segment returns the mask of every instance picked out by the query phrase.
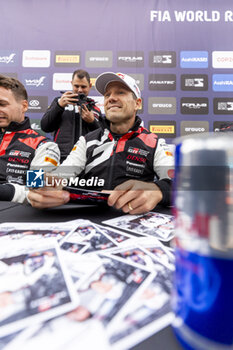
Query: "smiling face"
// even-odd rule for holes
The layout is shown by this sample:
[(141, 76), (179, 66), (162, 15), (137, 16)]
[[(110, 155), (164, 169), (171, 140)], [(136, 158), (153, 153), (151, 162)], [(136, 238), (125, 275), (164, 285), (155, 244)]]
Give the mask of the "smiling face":
[(110, 125), (111, 131), (118, 133), (124, 133), (128, 131), (133, 125), (135, 120), (136, 112), (140, 107), (141, 103), (141, 99), (137, 99), (129, 88), (124, 84), (120, 82), (112, 82), (107, 85), (104, 96), (104, 107), (106, 118), (110, 121)]
[(12, 121), (19, 122), (19, 123), (23, 121), (25, 117), (24, 113), (25, 113), (28, 107), (28, 103), (27, 100), (21, 99), (16, 100), (15, 96), (14, 95), (10, 89), (7, 89), (3, 87), (0, 87), (0, 128), (4, 131)]

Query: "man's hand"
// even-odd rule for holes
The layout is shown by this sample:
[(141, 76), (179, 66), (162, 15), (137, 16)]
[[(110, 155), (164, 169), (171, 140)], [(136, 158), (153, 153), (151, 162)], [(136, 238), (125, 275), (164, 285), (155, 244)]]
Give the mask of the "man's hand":
[(122, 209), (124, 213), (136, 214), (140, 214), (145, 213), (153, 209), (163, 198), (162, 193), (158, 186), (153, 183), (149, 183), (141, 181), (133, 180), (129, 180), (117, 186), (111, 193), (108, 199), (108, 205), (113, 206), (118, 209)]
[[(60, 185), (56, 185), (59, 183), (58, 179), (63, 180), (55, 175), (49, 174), (45, 174), (46, 179), (46, 183), (51, 186), (49, 186), (38, 189), (30, 189), (28, 193), (27, 198), (30, 203), (33, 207), (42, 209), (43, 208), (57, 207), (66, 203), (69, 202), (70, 198), (69, 192), (62, 190), (62, 186)], [(56, 178), (56, 182), (54, 181)]]
[(80, 110), (82, 118), (85, 122), (90, 123), (92, 123), (94, 120), (94, 115), (92, 111), (89, 111), (87, 107), (85, 107), (87, 106), (83, 104), (82, 107), (79, 108), (82, 108), (81, 112)]
[(70, 198), (69, 192), (62, 190), (53, 189), (44, 187), (45, 188), (37, 189), (30, 189), (29, 193), (28, 193), (27, 197), (30, 203), (33, 207), (42, 209), (43, 208), (57, 207), (66, 203), (69, 202)]
[(77, 104), (78, 100), (78, 94), (76, 93), (71, 92), (73, 91), (68, 91), (64, 93), (58, 101), (58, 104), (63, 108), (64, 108), (68, 105), (70, 104), (75, 105)]

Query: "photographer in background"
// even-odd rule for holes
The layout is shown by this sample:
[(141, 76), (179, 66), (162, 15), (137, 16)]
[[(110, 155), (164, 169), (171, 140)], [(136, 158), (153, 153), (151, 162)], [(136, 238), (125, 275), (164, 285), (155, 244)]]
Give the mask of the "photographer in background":
[(73, 72), (71, 84), (72, 84), (73, 91), (64, 92), (61, 97), (56, 97), (45, 113), (41, 120), (41, 127), (44, 132), (54, 132), (54, 141), (58, 144), (61, 154), (61, 162), (65, 159), (72, 149), (74, 144), (76, 143), (80, 136), (83, 136), (99, 127), (99, 118), (101, 115), (100, 109), (95, 105), (95, 101), (91, 98), (87, 97), (92, 85), (90, 81), (89, 73), (83, 70), (77, 70)]

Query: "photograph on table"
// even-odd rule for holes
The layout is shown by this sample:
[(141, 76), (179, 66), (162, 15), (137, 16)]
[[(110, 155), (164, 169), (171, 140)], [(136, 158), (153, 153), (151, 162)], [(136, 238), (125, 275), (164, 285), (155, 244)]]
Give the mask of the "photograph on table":
[[(80, 285), (88, 278), (100, 267), (102, 263), (100, 258), (99, 258), (97, 254), (90, 254), (92, 255), (87, 254), (75, 253), (61, 249), (61, 255), (64, 262), (75, 286), (75, 289), (78, 290), (79, 285)], [(86, 250), (87, 246), (85, 246)]]
[(76, 316), (81, 322), (91, 317), (101, 321), (106, 327), (112, 321), (121, 310), (123, 308), (127, 306), (127, 303), (134, 294), (137, 293), (149, 283), (151, 278), (152, 273), (145, 269), (127, 261), (122, 261), (115, 257), (104, 254), (99, 255), (102, 263), (98, 270), (93, 274), (79, 287), (78, 292), (80, 299), (80, 304), (76, 310)]
[(173, 319), (173, 315), (171, 311), (170, 299), (172, 288), (172, 281), (173, 275), (171, 270), (157, 262), (155, 267), (156, 273), (150, 284), (139, 294), (131, 299), (126, 312), (123, 316), (116, 321), (112, 323), (110, 328), (108, 329), (109, 341), (111, 345), (111, 349), (117, 350), (130, 348), (141, 342), (145, 339), (159, 331), (170, 324)]
[(13, 350), (20, 349), (27, 350), (48, 349), (48, 343), (50, 350), (73, 349), (90, 349), (95, 348), (103, 350), (109, 350), (109, 345), (105, 330), (100, 322), (93, 320), (89, 320), (86, 322), (77, 322), (72, 316), (74, 311), (52, 319), (36, 325), (32, 325), (19, 333), (3, 338), (2, 344), (0, 338), (0, 347), (3, 343), (4, 349), (1, 346), (1, 350)]
[(83, 222), (63, 241), (62, 248), (63, 249), (65, 243), (69, 243), (73, 244), (77, 243), (86, 245), (86, 249), (84, 248), (82, 249), (82, 253), (92, 253), (100, 251), (103, 251), (114, 248), (127, 243), (133, 236), (123, 232), (99, 225), (95, 224), (90, 221), (86, 220), (87, 221)]
[(168, 243), (166, 242), (162, 242), (155, 238), (153, 238), (149, 240), (148, 237), (142, 237), (135, 240), (135, 244), (143, 251), (147, 253), (154, 261), (163, 264), (167, 267), (171, 269), (174, 269), (175, 259), (175, 253), (174, 248), (166, 245), (164, 245)]
[(150, 271), (153, 271), (154, 266), (154, 262), (150, 254), (148, 254), (146, 250), (144, 250), (140, 247), (136, 243), (129, 246), (120, 248), (113, 249), (110, 251), (106, 252), (106, 254), (111, 254), (112, 256), (116, 256), (119, 260), (126, 261), (128, 261), (132, 263), (136, 266), (142, 267), (142, 266)]
[(28, 239), (33, 240), (41, 238), (46, 238), (55, 237), (58, 242), (63, 242), (62, 241), (74, 228), (73, 224), (65, 223), (22, 223), (16, 223), (6, 223), (0, 224), (0, 239), (6, 239), (4, 240), (11, 239), (13, 240), (18, 239)]
[(130, 231), (130, 232), (146, 236), (152, 236), (162, 241), (170, 241), (174, 236), (174, 216), (170, 215), (153, 212), (149, 212), (141, 215), (126, 215), (115, 218), (108, 220), (102, 222), (108, 225)]
[(0, 287), (0, 337), (17, 331), (33, 323), (39, 322), (70, 310), (74, 308), (78, 302), (78, 298), (73, 285), (72, 281), (66, 271), (59, 254), (59, 246), (54, 238), (44, 240), (33, 249), (29, 243), (24, 241), (20, 246), (18, 242), (12, 242), (12, 245), (8, 244), (8, 253), (6, 254), (4, 249), (0, 250), (0, 278), (1, 282)]

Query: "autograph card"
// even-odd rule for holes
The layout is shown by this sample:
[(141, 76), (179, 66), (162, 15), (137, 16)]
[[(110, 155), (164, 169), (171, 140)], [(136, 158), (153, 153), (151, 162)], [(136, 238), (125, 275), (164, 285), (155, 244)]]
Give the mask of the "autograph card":
[(18, 242), (13, 242), (8, 245), (8, 254), (2, 249), (0, 252), (0, 303), (1, 307), (0, 320), (0, 337), (17, 331), (36, 322), (40, 322), (73, 309), (77, 303), (77, 296), (73, 285), (70, 278), (61, 262), (58, 246), (55, 239), (46, 239), (34, 248), (31, 247), (31, 242), (24, 241), (20, 246)]
[(117, 259), (117, 257), (109, 256), (102, 254), (99, 256), (102, 262), (102, 264), (96, 272), (85, 281), (85, 283), (81, 285), (78, 291), (80, 298), (80, 317), (85, 314), (87, 318), (93, 315), (94, 319), (100, 320), (105, 326), (109, 324), (127, 303), (130, 298), (142, 288), (147, 279), (150, 275), (150, 272), (131, 263)]
[[(61, 249), (61, 253), (68, 271), (69, 271), (70, 274), (75, 285), (75, 289), (77, 290), (78, 286), (86, 279), (98, 269), (101, 264), (101, 261), (99, 257), (95, 254), (90, 255), (86, 255), (82, 254), (88, 247), (88, 245), (84, 245), (82, 249), (80, 244), (80, 251), (75, 252), (72, 250), (73, 251), (65, 250)], [(63, 243), (66, 244), (67, 242)]]
[(174, 236), (174, 216), (154, 212), (150, 212), (142, 215), (126, 215), (105, 221), (102, 223), (112, 226), (124, 229), (132, 232), (138, 234), (152, 236), (162, 241), (167, 241), (171, 240)]
[(114, 248), (124, 244), (133, 237), (128, 234), (124, 233), (118, 230), (115, 230), (109, 227), (105, 227), (100, 225), (98, 225), (86, 220), (80, 223), (72, 233), (67, 237), (66, 242), (74, 244), (77, 243), (86, 245), (86, 249), (84, 248), (82, 249), (82, 253), (91, 253), (105, 250)]
[(149, 253), (145, 250), (144, 250), (138, 246), (134, 245), (135, 246), (130, 246), (125, 248), (121, 248), (112, 250), (110, 254), (117, 257), (121, 260), (123, 261), (125, 260), (139, 266), (142, 266), (152, 272), (154, 267), (154, 263), (153, 259)]
[(122, 231), (101, 225), (96, 225), (103, 233), (118, 245), (128, 244), (130, 239), (131, 240), (135, 238), (135, 237)]
[(152, 244), (146, 245), (147, 246), (141, 248), (142, 250), (146, 250), (148, 254), (152, 257), (152, 259), (159, 262), (172, 270), (176, 269), (175, 268), (174, 266), (175, 260), (174, 250), (165, 246), (158, 241), (158, 244), (156, 244), (150, 245)]
[(113, 349), (127, 349), (132, 347), (163, 328), (170, 324), (173, 318), (173, 314), (171, 312), (170, 297), (172, 289), (172, 272), (164, 266), (156, 262), (156, 268), (157, 272), (150, 284), (139, 294), (131, 299), (130, 304), (126, 313), (122, 317), (112, 324), (109, 336), (110, 344)]
[(54, 237), (60, 242), (75, 228), (74, 224), (70, 223), (17, 223), (11, 222), (13, 223), (4, 223), (0, 225), (0, 239), (9, 240), (7, 239), (15, 240), (28, 239), (33, 240), (41, 238), (49, 238)]
[(20, 349), (27, 350), (36, 350), (40, 349), (59, 350), (68, 349), (66, 350), (81, 349), (94, 349), (109, 350), (109, 344), (106, 336), (106, 332), (101, 323), (95, 320), (89, 320), (86, 322), (79, 322), (75, 318), (75, 310), (72, 310), (71, 312), (63, 316), (57, 317), (38, 325), (32, 325), (31, 327), (24, 330), (9, 343), (3, 350), (16, 350)]

